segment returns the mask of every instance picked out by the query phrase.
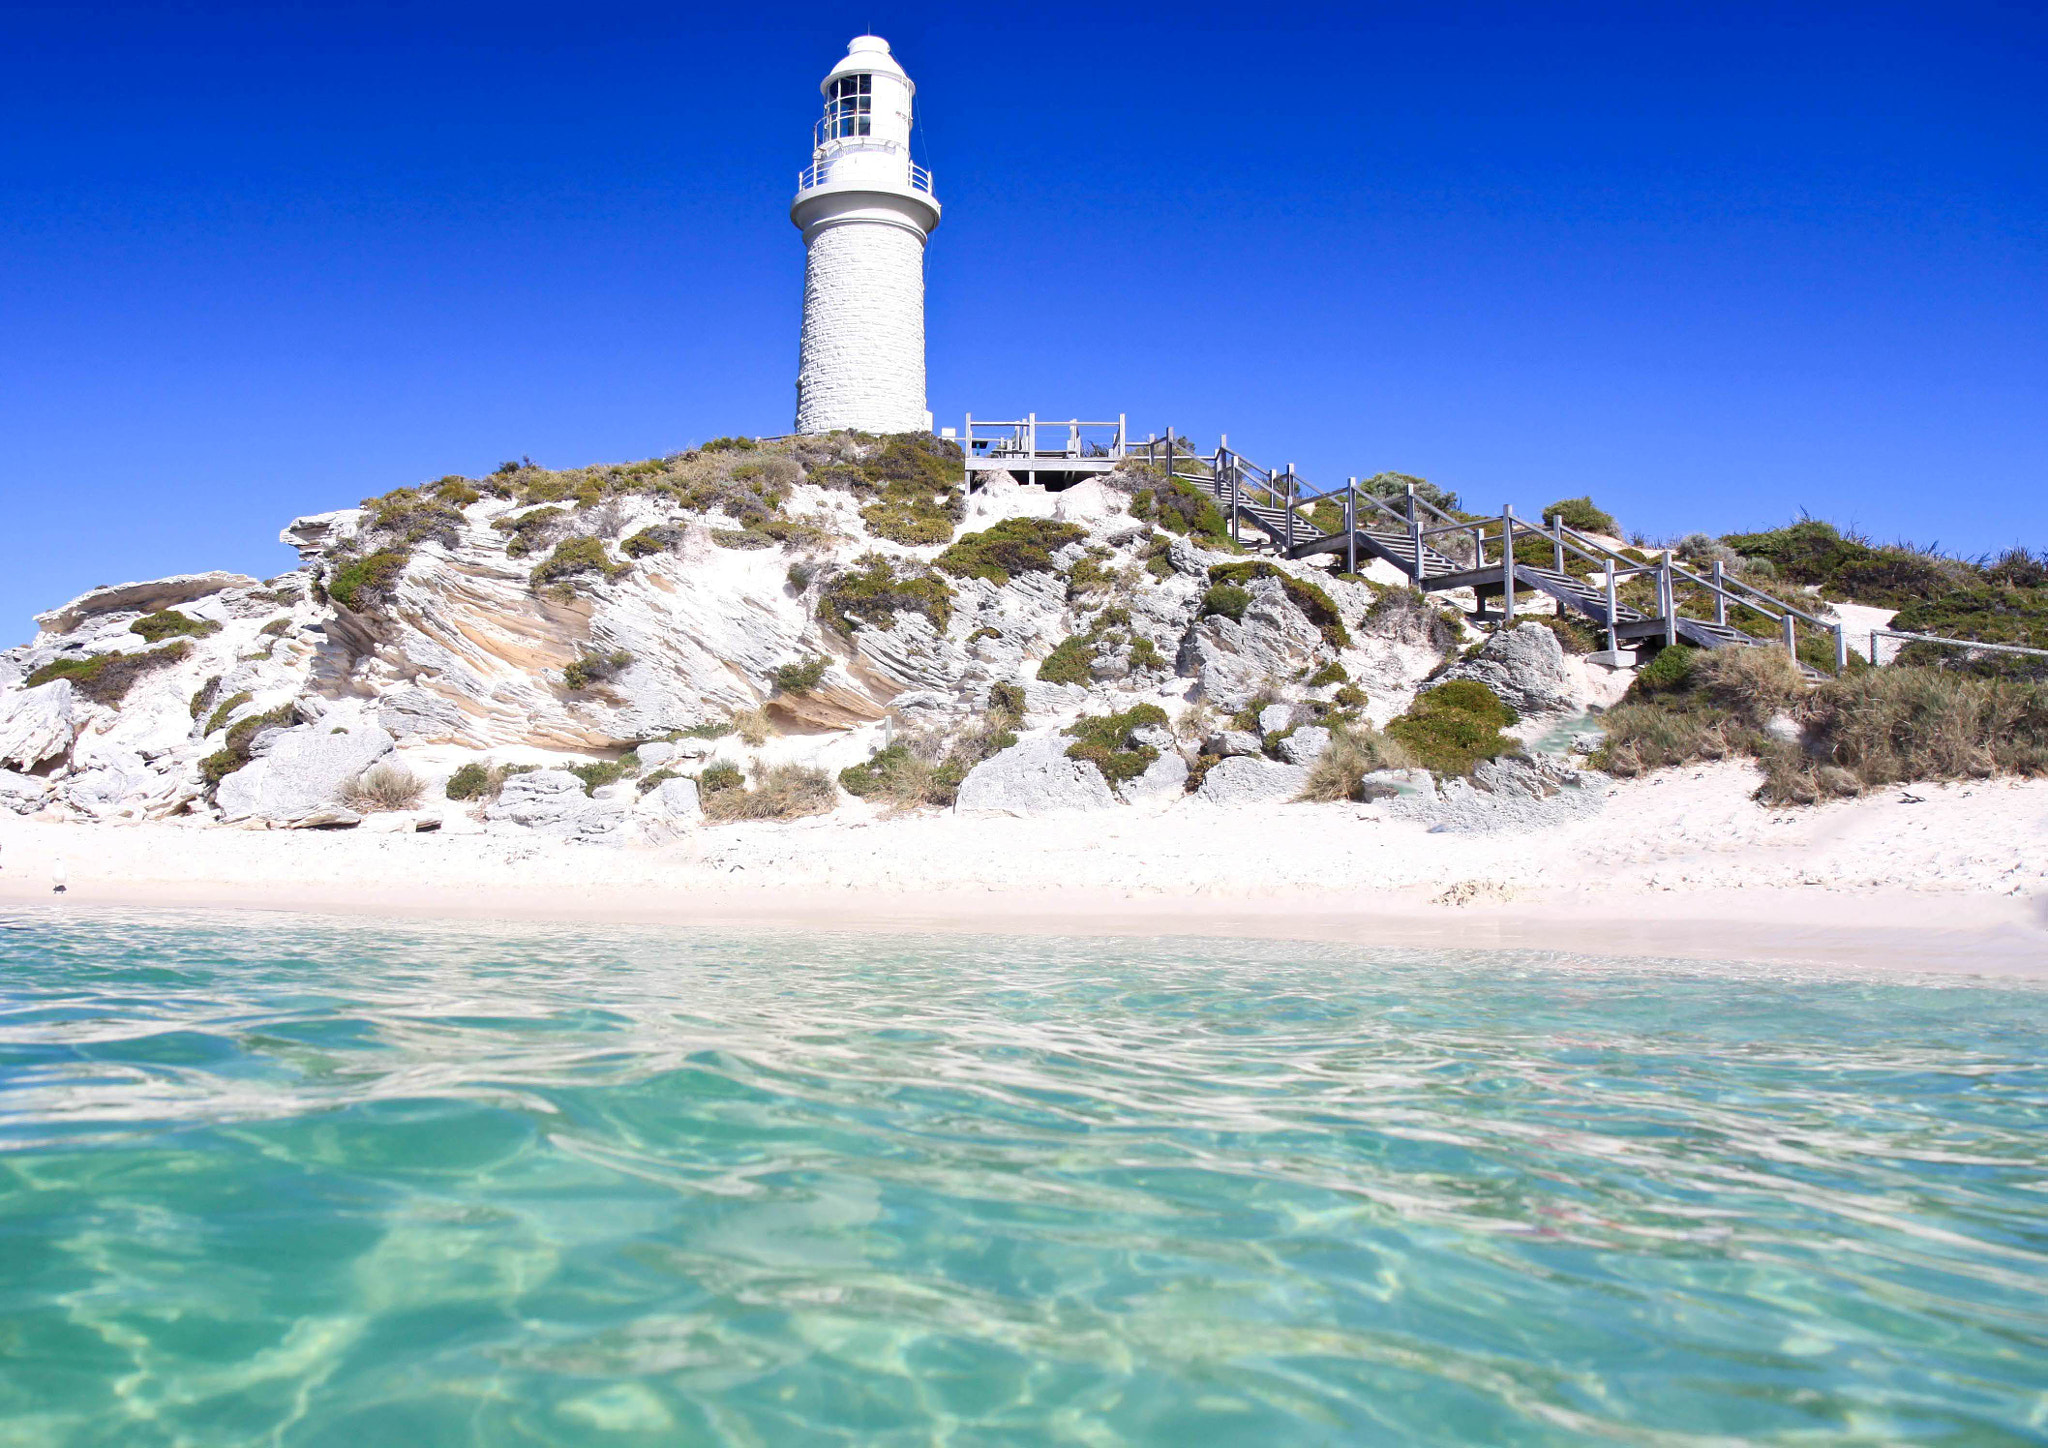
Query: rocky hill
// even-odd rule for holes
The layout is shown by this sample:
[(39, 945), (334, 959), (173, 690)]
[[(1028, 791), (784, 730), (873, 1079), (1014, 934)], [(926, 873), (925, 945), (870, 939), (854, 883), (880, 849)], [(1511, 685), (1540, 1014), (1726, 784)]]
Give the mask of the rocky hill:
[(567, 471), (509, 464), (488, 478), (448, 477), (286, 526), (302, 567), (269, 581), (218, 572), (101, 588), (40, 616), (34, 641), (0, 655), (0, 805), (89, 821), (189, 816), (226, 825), (537, 829), (591, 841), (658, 840), (701, 819), (777, 818), (829, 810), (937, 807), (1008, 812), (1353, 797), (1377, 787), (1440, 799), (1438, 780), (1472, 777), (1507, 798), (1555, 795), (1568, 766), (1516, 764), (1519, 741), (1617, 696), (1623, 683), (1559, 646), (1571, 633), (1535, 622), (1477, 648), (1458, 613), (1407, 591), (1391, 569), (1350, 577), (1242, 552), (1200, 491), (1134, 468), (1052, 494), (999, 475), (969, 497), (953, 445), (925, 437), (835, 436), (763, 443), (730, 438), (672, 458)]

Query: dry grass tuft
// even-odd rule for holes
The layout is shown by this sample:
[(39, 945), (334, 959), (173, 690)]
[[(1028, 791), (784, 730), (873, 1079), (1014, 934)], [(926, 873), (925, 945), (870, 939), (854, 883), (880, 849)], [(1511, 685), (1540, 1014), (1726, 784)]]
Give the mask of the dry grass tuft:
[(772, 729), (768, 711), (762, 705), (753, 708), (737, 711), (731, 719), (733, 731), (749, 746), (758, 747), (766, 741)]
[(1332, 728), (1329, 746), (1312, 767), (1306, 785), (1298, 798), (1308, 801), (1333, 802), (1364, 799), (1363, 776), (1378, 770), (1411, 768), (1413, 758), (1401, 744), (1376, 730), (1341, 726)]
[[(2048, 686), (2020, 680), (1976, 677), (1944, 669), (1897, 665), (1855, 672), (1811, 688), (1778, 649), (1729, 649), (1695, 657), (1683, 682), (1664, 691), (1632, 696), (1605, 717), (1609, 740), (1593, 763), (1624, 777), (1671, 765), (1743, 755), (1757, 758), (1765, 773), (1758, 798), (1773, 804), (1805, 804), (1897, 783), (2048, 773)], [(1775, 715), (1790, 715), (1804, 728), (1803, 744), (1774, 739), (1762, 727)]]
[(806, 766), (788, 764), (769, 767), (760, 774), (752, 788), (726, 788), (709, 790), (700, 796), (706, 818), (719, 822), (750, 820), (785, 820), (827, 813), (837, 804), (837, 789), (830, 775), (822, 770)]
[(342, 788), (340, 801), (346, 808), (361, 814), (412, 809), (417, 806), (424, 792), (424, 784), (403, 764), (388, 762), (375, 765)]

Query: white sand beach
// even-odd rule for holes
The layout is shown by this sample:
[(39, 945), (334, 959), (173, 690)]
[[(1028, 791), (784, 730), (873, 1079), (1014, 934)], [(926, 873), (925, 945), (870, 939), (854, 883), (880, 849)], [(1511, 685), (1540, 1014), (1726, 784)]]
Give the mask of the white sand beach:
[[(1731, 762), (1617, 783), (1600, 811), (1532, 832), (1449, 833), (1388, 816), (1384, 805), (1303, 805), (1233, 809), (1189, 801), (1158, 813), (1119, 812), (1015, 819), (941, 814), (703, 827), (664, 847), (596, 848), (451, 820), (436, 833), (225, 829), (172, 820), (116, 826), (0, 816), (0, 902), (358, 912), (399, 916), (817, 928), (1233, 936), (1815, 963), (1838, 966), (2012, 975), (2048, 975), (2048, 780), (2001, 780), (1895, 789), (1803, 810), (1767, 809), (1749, 800), (1753, 766)], [(63, 858), (69, 889), (53, 897), (52, 867)]]

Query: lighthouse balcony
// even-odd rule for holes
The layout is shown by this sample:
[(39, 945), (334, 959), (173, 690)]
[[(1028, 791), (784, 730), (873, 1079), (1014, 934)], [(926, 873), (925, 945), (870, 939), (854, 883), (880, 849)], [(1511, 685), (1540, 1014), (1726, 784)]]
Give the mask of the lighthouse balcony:
[(822, 154), (799, 173), (798, 194), (830, 185), (875, 185), (898, 190), (907, 185), (911, 191), (927, 196), (933, 194), (931, 171), (910, 162), (892, 144), (868, 147), (838, 148)]

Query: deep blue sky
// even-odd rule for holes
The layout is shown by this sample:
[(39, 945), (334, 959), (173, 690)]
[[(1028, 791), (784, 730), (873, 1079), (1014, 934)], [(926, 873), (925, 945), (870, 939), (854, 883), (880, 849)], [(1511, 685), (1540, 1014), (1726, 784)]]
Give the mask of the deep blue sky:
[(27, 615), (98, 583), (218, 566), (268, 575), (292, 563), (274, 534), (290, 516), (525, 453), (553, 466), (654, 455), (723, 433), (785, 431), (792, 407), (802, 248), (785, 215), (826, 69), (865, 25), (888, 37), (919, 84), (924, 146), (948, 214), (929, 251), (931, 404), (939, 416), (1128, 412), (1139, 431), (1166, 423), (1326, 481), (1391, 468), (1427, 475), (1487, 509), (1587, 492), (1650, 535), (1777, 523), (1800, 510), (1968, 551), (2048, 542), (2048, 31), (2043, 7), (1348, 6), (1340, 12), (1036, 7), (1027, 26), (931, 6), (775, 6), (773, 29), (672, 5), (190, 4), (0, 8), (0, 640), (27, 636)]

